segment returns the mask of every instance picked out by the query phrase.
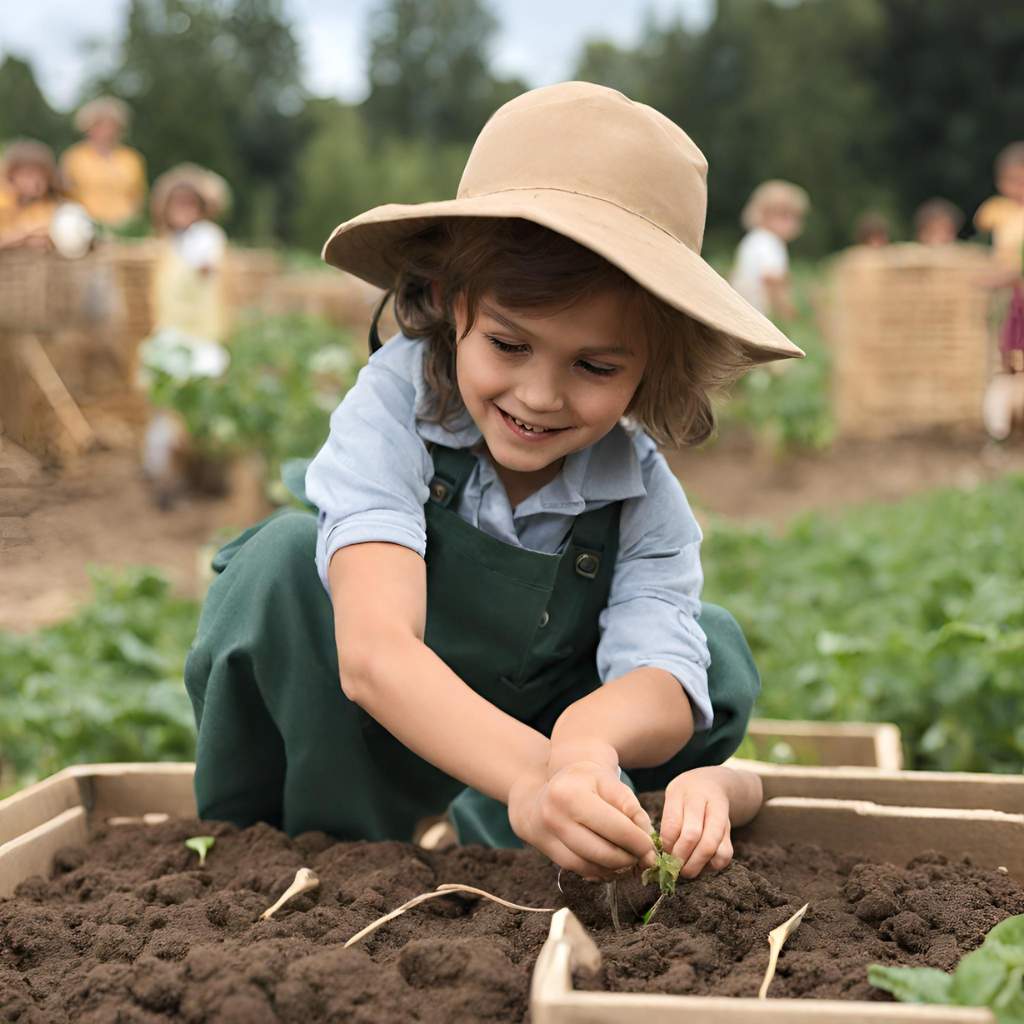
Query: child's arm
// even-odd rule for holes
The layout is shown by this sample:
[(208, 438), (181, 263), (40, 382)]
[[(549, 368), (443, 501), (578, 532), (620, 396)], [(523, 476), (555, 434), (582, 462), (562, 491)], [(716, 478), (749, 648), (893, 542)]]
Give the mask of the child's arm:
[(763, 793), (760, 777), (750, 772), (721, 766), (707, 766), (685, 772), (675, 778), (667, 787), (660, 832), (665, 848), (685, 862), (680, 874), (687, 878), (696, 877), (708, 864), (714, 870), (722, 870), (732, 859), (731, 827), (745, 824), (755, 816), (761, 805)]
[[(608, 800), (625, 791), (621, 804), (635, 813), (640, 805), (617, 777), (585, 791), (576, 785), (580, 772), (564, 777), (549, 788), (546, 769), (550, 744), (542, 734), (501, 711), (471, 689), (423, 643), (426, 614), (426, 564), (418, 554), (400, 545), (364, 542), (339, 549), (330, 560), (329, 578), (334, 607), (341, 684), (346, 694), (412, 751), (458, 780), (506, 803), (528, 790), (530, 807), (537, 805), (534, 789), (546, 791), (534, 824), (517, 817), (521, 837), (541, 849), (562, 866), (592, 878), (632, 866), (651, 852), (651, 841), (645, 829)], [(564, 823), (554, 811), (571, 791), (572, 812)]]

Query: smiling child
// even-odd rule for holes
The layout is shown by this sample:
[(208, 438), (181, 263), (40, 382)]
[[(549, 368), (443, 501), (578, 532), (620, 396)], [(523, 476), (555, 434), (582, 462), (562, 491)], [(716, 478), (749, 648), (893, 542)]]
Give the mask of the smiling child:
[(718, 766), (738, 747), (761, 683), (741, 632), (728, 612), (701, 604), (700, 532), (683, 493), (656, 446), (702, 442), (714, 429), (710, 393), (758, 362), (802, 354), (700, 259), (707, 163), (688, 137), (662, 115), (602, 86), (569, 83), (524, 94), (495, 113), (474, 147), (455, 201), (375, 209), (337, 228), (324, 249), (327, 262), (392, 291), (402, 333), (377, 350), (332, 418), (330, 436), (299, 487), (319, 516), (288, 510), (251, 529), (222, 552), (185, 675), (199, 725), (196, 786), (200, 815), (245, 825), (264, 819), (294, 834), (316, 828), (346, 839), (410, 839), (419, 819), (449, 811), (463, 842), (532, 843), (563, 867), (594, 878), (652, 861), (651, 823), (631, 790), (670, 787), (663, 823), (667, 844), (688, 859), (684, 876), (729, 862), (729, 826), (752, 817), (761, 798), (757, 778)]

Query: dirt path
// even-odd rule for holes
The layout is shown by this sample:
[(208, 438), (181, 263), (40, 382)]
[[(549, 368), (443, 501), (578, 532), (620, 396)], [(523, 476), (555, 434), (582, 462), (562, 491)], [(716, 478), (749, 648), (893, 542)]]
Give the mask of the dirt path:
[[(64, 618), (89, 592), (88, 563), (121, 566), (148, 564), (165, 568), (182, 594), (196, 593), (199, 572), (198, 546), (214, 541), (221, 530), (247, 526), (265, 512), (251, 480), (226, 499), (184, 499), (168, 512), (157, 510), (139, 473), (135, 456), (129, 451), (103, 451), (87, 454), (73, 471), (49, 472), (23, 450), (0, 438), (0, 629), (25, 630)], [(670, 459), (700, 517), (717, 514), (742, 521), (762, 520), (779, 526), (798, 513), (813, 509), (829, 511), (869, 501), (894, 501), (934, 487), (970, 486), (1004, 472), (1024, 472), (1024, 445), (1001, 450), (986, 447), (982, 441), (903, 440), (880, 443), (840, 443), (824, 453), (775, 459), (738, 440), (725, 439), (708, 450), (673, 454)]]

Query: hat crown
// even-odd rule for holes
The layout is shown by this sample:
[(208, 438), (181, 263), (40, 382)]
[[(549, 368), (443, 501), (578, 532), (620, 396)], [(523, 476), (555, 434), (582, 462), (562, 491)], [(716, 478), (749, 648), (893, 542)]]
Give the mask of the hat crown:
[(699, 255), (705, 225), (707, 162), (700, 150), (678, 126), (654, 109), (632, 101), (611, 88), (580, 82), (570, 82), (534, 90), (505, 103), (490, 119), (474, 145), (458, 189), (460, 199), (513, 190), (550, 189), (576, 193), (607, 201), (652, 223)]

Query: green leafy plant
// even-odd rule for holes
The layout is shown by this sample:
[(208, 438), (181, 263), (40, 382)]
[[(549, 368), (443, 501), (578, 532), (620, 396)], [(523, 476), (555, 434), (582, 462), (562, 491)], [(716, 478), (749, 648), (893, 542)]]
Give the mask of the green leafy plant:
[(199, 867), (205, 867), (206, 857), (210, 850), (214, 847), (216, 840), (214, 836), (198, 836), (187, 839), (184, 845), (189, 849), (198, 853), (199, 857)]
[(232, 361), (222, 378), (181, 379), (159, 370), (151, 373), (152, 403), (179, 412), (198, 451), (210, 458), (224, 461), (247, 452), (261, 454), (267, 466), (267, 481), (278, 481), (280, 463), (287, 458), (314, 456), (328, 436), (330, 415), (353, 382), (363, 359), (363, 349), (350, 334), (317, 319), (297, 315), (282, 317), (262, 317), (242, 323), (228, 343)]
[(93, 597), (66, 620), (29, 634), (0, 633), (0, 793), (24, 786), (74, 763), (191, 760), (195, 750), (195, 720), (183, 682), (184, 661), (198, 623), (199, 603), (173, 597), (168, 580), (153, 569), (137, 568), (120, 572), (92, 569)]
[(1016, 773), (1024, 769), (1024, 732), (1019, 713), (1020, 666), (1024, 655), (1024, 533), (1013, 528), (1024, 505), (1024, 477), (1010, 476), (966, 490), (945, 489), (890, 505), (861, 506), (836, 516), (806, 515), (780, 533), (716, 521), (708, 525), (702, 553), (706, 600), (724, 604), (741, 623), (764, 681), (756, 712), (765, 717), (841, 721), (893, 721), (902, 729), (908, 768)]
[(965, 956), (952, 974), (931, 968), (890, 967), (874, 964), (867, 967), (869, 982), (903, 1002), (988, 1007), (994, 1012), (998, 1024), (1021, 1024), (1024, 1020), (1024, 914), (1004, 920), (991, 929), (981, 947)]
[(647, 885), (656, 882), (660, 890), (659, 898), (655, 903), (643, 916), (643, 925), (648, 924), (653, 915), (660, 905), (665, 896), (674, 894), (680, 871), (684, 864), (683, 860), (665, 852), (661, 837), (656, 831), (652, 833), (656, 854), (653, 866), (645, 870), (642, 875), (642, 884)]

